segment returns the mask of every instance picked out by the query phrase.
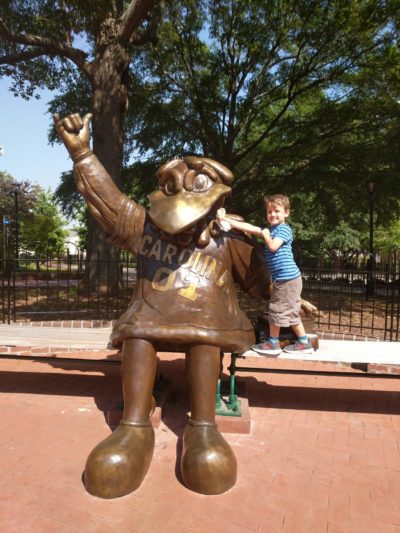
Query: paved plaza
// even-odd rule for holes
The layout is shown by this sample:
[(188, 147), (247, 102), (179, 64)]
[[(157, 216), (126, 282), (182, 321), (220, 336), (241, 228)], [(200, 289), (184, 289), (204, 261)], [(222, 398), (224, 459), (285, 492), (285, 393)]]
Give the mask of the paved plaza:
[[(148, 475), (135, 493), (116, 500), (103, 500), (90, 496), (84, 489), (82, 475), (86, 458), (91, 449), (111, 432), (106, 416), (122, 399), (118, 354), (112, 351), (82, 352), (57, 352), (34, 359), (2, 358), (0, 362), (1, 468), (0, 531), (7, 533), (61, 533), (187, 532), (229, 533), (246, 532), (285, 533), (400, 532), (400, 380), (398, 375), (367, 375), (363, 371), (335, 364), (249, 357), (244, 364), (267, 372), (239, 372), (240, 383), (244, 383), (251, 417), (250, 434), (224, 433), (238, 459), (238, 480), (234, 488), (221, 496), (201, 496), (183, 487), (178, 468), (183, 430), (189, 412), (184, 375), (184, 358), (182, 354), (159, 354), (158, 372), (170, 385), (162, 421), (156, 430), (156, 449)], [(380, 355), (390, 343), (374, 343)]]

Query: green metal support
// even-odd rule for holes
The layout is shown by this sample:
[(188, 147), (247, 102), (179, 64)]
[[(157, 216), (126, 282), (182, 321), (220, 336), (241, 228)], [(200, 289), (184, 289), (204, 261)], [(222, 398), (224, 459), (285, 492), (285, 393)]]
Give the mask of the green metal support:
[(216, 405), (216, 415), (240, 417), (242, 415), (240, 399), (236, 393), (236, 378), (235, 374), (236, 370), (236, 359), (239, 355), (236, 353), (231, 353), (231, 363), (228, 369), (230, 373), (229, 380), (229, 390), (224, 393), (224, 387), (225, 383), (221, 380), (224, 353), (221, 353), (221, 366), (220, 364), (221, 371), (217, 386)]

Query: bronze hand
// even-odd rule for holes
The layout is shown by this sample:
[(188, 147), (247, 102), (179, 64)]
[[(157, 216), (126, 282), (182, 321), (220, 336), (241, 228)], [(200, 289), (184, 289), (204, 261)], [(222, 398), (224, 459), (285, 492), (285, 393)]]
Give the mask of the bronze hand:
[(84, 157), (91, 154), (89, 142), (90, 140), (90, 129), (89, 127), (92, 116), (90, 113), (86, 114), (83, 119), (76, 113), (60, 119), (57, 113), (53, 115), (54, 122), (57, 132), (64, 143), (72, 158), (75, 163)]

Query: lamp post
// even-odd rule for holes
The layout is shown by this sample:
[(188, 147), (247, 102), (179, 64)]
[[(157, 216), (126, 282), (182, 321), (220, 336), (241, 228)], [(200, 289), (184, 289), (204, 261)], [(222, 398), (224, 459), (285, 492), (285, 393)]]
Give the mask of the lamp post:
[(370, 208), (370, 230), (369, 247), (371, 263), (372, 264), (374, 260), (374, 256), (373, 235), (374, 228), (373, 226), (374, 222), (373, 217), (374, 219), (374, 206), (373, 202), (374, 188), (374, 182), (370, 182), (368, 185), (369, 194)]
[[(81, 262), (82, 260), (81, 251), (76, 243), (71, 241), (65, 241), (65, 244), (69, 245), (73, 245), (76, 249), (77, 255), (77, 265), (78, 273), (81, 269)], [(71, 255), (69, 249), (68, 245), (67, 247), (67, 251), (69, 263), (71, 263), (71, 267), (72, 265), (72, 260), (70, 256)]]
[[(3, 218), (3, 255), (2, 264), (3, 274), (9, 277), (10, 272), (10, 268), (9, 243), (10, 217), (7, 215), (3, 215), (2, 220)], [(4, 276), (3, 279), (4, 282)]]
[(78, 257), (80, 253), (80, 251), (78, 247), (77, 244), (71, 241), (65, 241), (65, 244), (69, 244), (74, 246), (76, 249)]
[(15, 181), (13, 184), (13, 188), (15, 203), (15, 226), (16, 230), (15, 237), (15, 270), (19, 272), (19, 196), (21, 187), (21, 183)]
[(367, 294), (367, 298), (374, 296), (373, 270), (374, 266), (374, 244), (373, 240), (374, 226), (374, 182), (368, 182), (369, 202), (369, 252), (368, 269)]

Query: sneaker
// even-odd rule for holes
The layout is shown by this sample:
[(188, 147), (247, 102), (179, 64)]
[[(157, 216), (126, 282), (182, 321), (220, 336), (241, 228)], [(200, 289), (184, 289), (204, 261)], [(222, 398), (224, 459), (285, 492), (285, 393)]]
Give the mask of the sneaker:
[(262, 342), (264, 343), (257, 344), (252, 346), (252, 350), (260, 354), (265, 355), (279, 355), (282, 351), (282, 350), (279, 343), (273, 344), (269, 342)]
[(293, 344), (285, 347), (284, 350), (285, 353), (294, 354), (311, 354), (315, 351), (314, 350), (311, 343), (307, 343), (307, 344), (299, 342), (296, 342)]

